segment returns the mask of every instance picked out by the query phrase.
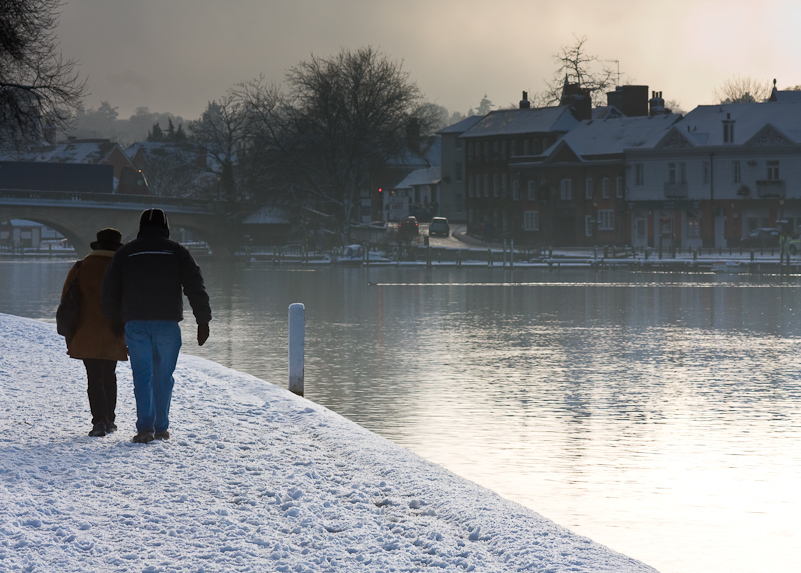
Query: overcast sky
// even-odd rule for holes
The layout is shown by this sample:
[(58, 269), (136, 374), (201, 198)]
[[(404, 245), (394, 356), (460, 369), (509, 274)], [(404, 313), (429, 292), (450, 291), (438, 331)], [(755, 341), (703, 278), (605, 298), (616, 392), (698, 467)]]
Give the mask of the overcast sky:
[(563, 3), (542, 0), (65, 0), (57, 33), (64, 56), (77, 59), (91, 91), (85, 106), (96, 107), (104, 100), (117, 107), (121, 118), (126, 118), (142, 105), (154, 112), (170, 112), (190, 120), (198, 117), (210, 100), (216, 99), (237, 83), (263, 75), (269, 82), (281, 82), (287, 69), (314, 54), (328, 57), (345, 48), (373, 47), (402, 64), (428, 100), (463, 114), (476, 106), (485, 94), (495, 105), (517, 104), (523, 90), (534, 93), (543, 91), (555, 68), (552, 55), (563, 45), (573, 44), (575, 36), (587, 36), (587, 51), (606, 60), (618, 60), (621, 77), (663, 93), (664, 99), (677, 101), (687, 111), (700, 104), (713, 103), (712, 90), (736, 75), (767, 81), (777, 78), (779, 88), (801, 84), (801, 32), (801, 3), (796, 0), (671, 0), (666, 2), (637, 0), (575, 0)]

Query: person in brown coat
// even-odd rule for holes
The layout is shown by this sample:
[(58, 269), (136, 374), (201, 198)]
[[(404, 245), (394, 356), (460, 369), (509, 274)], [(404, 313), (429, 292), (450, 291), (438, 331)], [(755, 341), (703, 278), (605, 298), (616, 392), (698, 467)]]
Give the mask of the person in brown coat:
[(116, 361), (127, 361), (128, 355), (121, 325), (112, 325), (101, 311), (101, 290), (105, 272), (116, 250), (122, 246), (120, 231), (106, 227), (97, 233), (97, 241), (91, 243), (92, 252), (69, 270), (62, 292), (62, 300), (77, 274), (81, 297), (78, 327), (73, 337), (66, 340), (68, 356), (83, 360), (87, 372), (89, 401), (93, 427), (89, 434), (94, 437), (103, 436), (117, 429), (115, 422), (115, 413), (117, 394)]

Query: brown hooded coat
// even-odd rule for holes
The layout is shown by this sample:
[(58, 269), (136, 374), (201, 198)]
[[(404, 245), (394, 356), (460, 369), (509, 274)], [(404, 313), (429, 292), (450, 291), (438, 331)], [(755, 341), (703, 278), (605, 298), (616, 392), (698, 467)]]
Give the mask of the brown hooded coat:
[[(127, 361), (127, 349), (123, 336), (116, 336), (112, 331), (111, 325), (102, 313), (101, 306), (101, 289), (106, 269), (114, 254), (112, 250), (95, 250), (84, 259), (78, 271), (79, 290), (81, 294), (80, 313), (78, 328), (73, 338), (67, 341), (67, 354), (73, 358), (80, 359), (86, 358), (123, 361)], [(73, 266), (67, 277), (62, 290), (62, 300), (76, 275), (76, 267)]]

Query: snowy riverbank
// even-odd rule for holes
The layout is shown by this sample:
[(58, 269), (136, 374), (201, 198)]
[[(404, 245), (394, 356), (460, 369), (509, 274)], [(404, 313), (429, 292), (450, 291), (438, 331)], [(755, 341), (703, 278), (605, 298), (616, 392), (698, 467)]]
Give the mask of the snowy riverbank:
[(144, 445), (131, 443), (135, 418), (130, 370), (126, 362), (119, 365), (118, 433), (95, 439), (86, 435), (91, 426), (82, 362), (66, 357), (63, 342), (52, 325), (0, 313), (0, 571), (120, 571), (131, 572), (292, 571), (415, 571), (434, 566), (444, 571), (501, 572), (505, 571), (654, 572), (650, 567), (575, 534), (533, 512), (453, 474), (315, 404), (274, 385), (196, 357), (182, 355), (177, 368), (170, 441)]

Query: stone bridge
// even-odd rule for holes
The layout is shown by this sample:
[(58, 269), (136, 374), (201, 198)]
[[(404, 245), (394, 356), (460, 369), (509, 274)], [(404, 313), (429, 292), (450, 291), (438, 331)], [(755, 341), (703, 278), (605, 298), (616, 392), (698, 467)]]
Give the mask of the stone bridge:
[(190, 231), (196, 236), (208, 243), (215, 258), (231, 258), (236, 245), (221, 215), (213, 212), (208, 203), (174, 198), (148, 196), (60, 192), (15, 191), (1, 190), (0, 195), (0, 222), (16, 219), (23, 219), (43, 224), (55, 230), (68, 239), (81, 258), (91, 251), (89, 244), (95, 240), (97, 231), (105, 227), (113, 227), (121, 231), (124, 242), (133, 239), (138, 231), (139, 216), (143, 210), (154, 207), (163, 209), (168, 217), (171, 229), (182, 228)]

